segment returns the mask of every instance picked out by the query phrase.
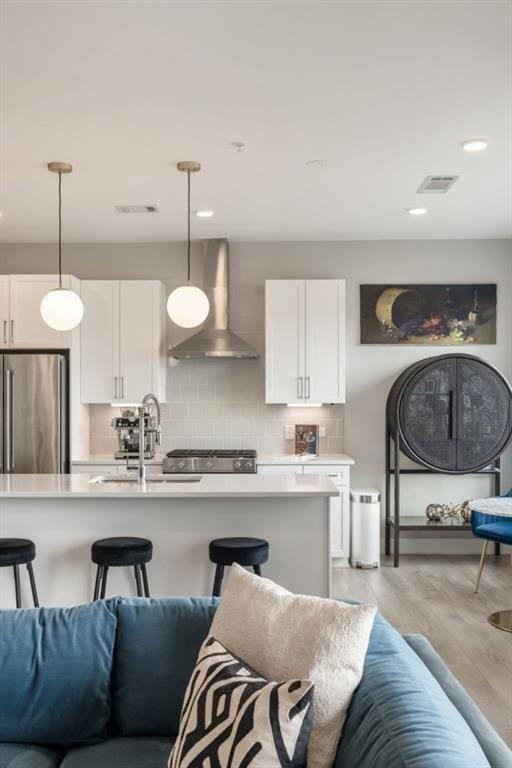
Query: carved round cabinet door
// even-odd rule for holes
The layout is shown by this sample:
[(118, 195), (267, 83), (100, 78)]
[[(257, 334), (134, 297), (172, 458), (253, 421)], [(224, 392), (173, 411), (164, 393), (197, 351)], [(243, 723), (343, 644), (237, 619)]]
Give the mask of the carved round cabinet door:
[(494, 367), (477, 357), (454, 353), (426, 359), (412, 365), (401, 374), (391, 389), (387, 404), (388, 424), (394, 439), (399, 429), (401, 436), (401, 449), (409, 458), (434, 470), (447, 473), (469, 473), (485, 468), (501, 455), (511, 437), (512, 389), (506, 378)]

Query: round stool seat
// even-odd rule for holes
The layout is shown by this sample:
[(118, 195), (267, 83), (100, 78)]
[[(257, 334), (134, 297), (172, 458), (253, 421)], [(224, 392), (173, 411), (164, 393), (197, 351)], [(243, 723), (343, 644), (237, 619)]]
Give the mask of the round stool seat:
[(35, 559), (36, 553), (35, 544), (31, 541), (26, 539), (12, 538), (0, 539), (0, 567), (9, 566), (13, 566), (30, 563)]
[(106, 566), (133, 566), (148, 563), (152, 558), (153, 545), (151, 541), (143, 538), (133, 537), (113, 537), (95, 541), (92, 545), (91, 550), (91, 555), (92, 561), (96, 564)]
[(234, 537), (212, 540), (209, 545), (209, 556), (211, 561), (218, 565), (229, 566), (236, 562), (242, 566), (251, 566), (260, 565), (268, 561), (269, 555), (269, 545), (267, 541), (259, 538), (243, 537)]

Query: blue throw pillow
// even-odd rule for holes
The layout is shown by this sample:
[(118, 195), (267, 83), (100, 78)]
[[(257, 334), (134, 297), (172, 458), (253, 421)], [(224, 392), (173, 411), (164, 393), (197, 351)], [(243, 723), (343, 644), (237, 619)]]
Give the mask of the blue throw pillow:
[(47, 608), (24, 610), (0, 610), (0, 742), (31, 743), (64, 747), (97, 741), (105, 736), (110, 713), (109, 689), (117, 622), (116, 613), (116, 601), (104, 601), (70, 608)]
[(196, 662), (199, 650), (208, 633), (218, 602), (216, 598), (163, 598), (157, 599), (135, 598), (122, 598), (118, 607), (118, 628), (112, 690), (112, 720), (115, 731), (124, 736), (176, 736), (178, 732), (181, 707), (185, 691)]

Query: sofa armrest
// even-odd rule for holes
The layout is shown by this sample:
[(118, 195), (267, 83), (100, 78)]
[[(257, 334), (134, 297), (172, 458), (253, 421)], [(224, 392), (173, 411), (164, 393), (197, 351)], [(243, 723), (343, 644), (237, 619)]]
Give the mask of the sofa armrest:
[(490, 764), (494, 768), (512, 768), (512, 752), (498, 734), (463, 687), (453, 675), (430, 643), (423, 635), (415, 634), (404, 635), (405, 640), (418, 656), (443, 688), (444, 692), (466, 721), (479, 743)]

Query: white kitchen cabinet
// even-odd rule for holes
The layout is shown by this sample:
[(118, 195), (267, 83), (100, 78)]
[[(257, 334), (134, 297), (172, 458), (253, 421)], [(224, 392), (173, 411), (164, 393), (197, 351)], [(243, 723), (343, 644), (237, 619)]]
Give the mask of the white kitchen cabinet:
[(165, 295), (164, 286), (157, 281), (120, 281), (120, 351), (121, 401), (137, 404), (146, 393), (152, 392), (162, 401), (166, 400), (165, 376), (167, 365), (167, 351), (165, 347)]
[(266, 403), (292, 403), (304, 398), (305, 390), (305, 280), (267, 280), (266, 285), (265, 305), (266, 319)]
[(166, 398), (165, 301), (165, 287), (158, 281), (82, 281), (82, 298), (84, 302), (84, 320), (81, 327), (81, 391), (82, 403), (104, 403), (129, 404), (139, 403), (146, 393), (152, 392), (163, 402)]
[(306, 280), (266, 280), (266, 402), (302, 404), (317, 403), (345, 403), (345, 281), (336, 279)]
[(339, 496), (329, 498), (330, 530), (330, 548), (333, 565), (340, 566), (349, 566), (350, 546), (350, 465), (332, 464), (319, 464), (315, 463), (301, 464), (287, 463), (271, 464), (258, 463), (258, 474), (326, 474), (338, 488)]
[[(0, 276), (0, 347), (27, 349), (51, 349), (71, 347), (72, 332), (61, 332), (53, 330), (43, 321), (40, 311), (41, 301), (48, 292), (58, 287), (58, 275), (34, 274)], [(72, 289), (80, 295), (80, 282), (75, 278), (65, 274), (62, 278), (63, 287)]]
[(304, 474), (326, 474), (338, 488), (339, 496), (330, 499), (330, 533), (331, 557), (343, 560), (341, 564), (348, 565), (350, 553), (350, 500), (349, 467), (340, 468), (329, 465), (304, 466)]
[(10, 328), (9, 323), (10, 319), (9, 308), (9, 294), (10, 280), (9, 276), (0, 275), (0, 348), (7, 348), (9, 345), (9, 336)]
[(81, 403), (108, 403), (116, 401), (119, 391), (119, 336), (120, 330), (119, 307), (119, 281), (97, 280), (99, 281), (82, 281), (82, 299), (84, 303), (84, 316), (81, 326)]

